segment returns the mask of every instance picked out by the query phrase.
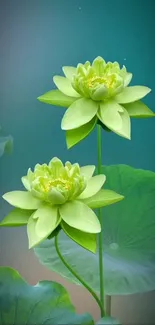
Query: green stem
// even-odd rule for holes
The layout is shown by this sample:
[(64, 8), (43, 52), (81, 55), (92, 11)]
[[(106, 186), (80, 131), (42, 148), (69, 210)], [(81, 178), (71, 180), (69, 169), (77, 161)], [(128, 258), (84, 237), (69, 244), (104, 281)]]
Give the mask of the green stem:
[(106, 315), (109, 316), (111, 316), (111, 296), (107, 295), (105, 297), (105, 302), (106, 308), (105, 306), (106, 311)]
[(68, 269), (78, 280), (90, 293), (94, 298), (99, 306), (100, 310), (101, 310), (101, 314), (105, 313), (104, 312), (102, 305), (102, 304), (99, 298), (89, 285), (77, 274), (67, 262), (62, 255), (59, 248), (58, 243), (58, 238), (59, 232), (55, 237), (55, 247), (58, 255), (60, 259), (63, 263)]
[[(99, 232), (99, 265), (100, 283), (100, 300), (103, 308), (102, 309), (101, 317), (103, 317), (105, 316), (104, 301), (104, 282), (103, 265), (103, 241), (102, 230), (100, 234)], [(98, 174), (101, 174), (102, 170), (102, 153), (101, 136), (101, 126), (99, 125), (97, 125), (97, 143), (98, 161)], [(98, 209), (98, 215), (101, 226), (101, 229), (104, 229), (103, 228), (102, 209)]]

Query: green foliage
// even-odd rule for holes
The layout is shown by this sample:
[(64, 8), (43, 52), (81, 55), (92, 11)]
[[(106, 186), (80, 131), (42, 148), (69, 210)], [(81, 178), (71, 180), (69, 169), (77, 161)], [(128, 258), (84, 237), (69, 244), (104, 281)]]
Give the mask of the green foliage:
[[(137, 170), (124, 165), (119, 166), (103, 167), (104, 174), (93, 176), (95, 166), (85, 166), (80, 168), (79, 164), (63, 163), (58, 158), (54, 158), (47, 164), (37, 164), (32, 172), (29, 168), (27, 175), (21, 178), (26, 191), (16, 191), (5, 193), (2, 197), (15, 208), (3, 220), (0, 224), (1, 227), (15, 227), (27, 225), (27, 231), (29, 242), (29, 248), (38, 246), (35, 251), (41, 263), (79, 285), (77, 279), (85, 286), (96, 300), (101, 310), (101, 319), (97, 325), (120, 325), (119, 321), (110, 317), (104, 317), (104, 290), (108, 295), (137, 293), (155, 289), (155, 255), (153, 247), (155, 246), (155, 223), (154, 219), (155, 209), (154, 199), (155, 185), (155, 174), (147, 171)], [(124, 65), (121, 69), (118, 62), (107, 62), (99, 56), (91, 63), (87, 61), (74, 67), (62, 67), (65, 77), (54, 76), (53, 81), (58, 89), (50, 91), (37, 98), (41, 102), (67, 108), (62, 119), (61, 128), (66, 131), (66, 141), (68, 149), (72, 147), (90, 134), (98, 122), (105, 131), (112, 131), (122, 137), (130, 139), (131, 135), (130, 117), (147, 118), (155, 115), (141, 100), (152, 90), (144, 86), (128, 87), (133, 75), (127, 71)], [(33, 287), (27, 284), (15, 270), (2, 267), (0, 271), (0, 325), (32, 324), (95, 324), (89, 314), (77, 315), (64, 288), (55, 282), (42, 281)], [(0, 157), (6, 152), (11, 152), (13, 143), (12, 136), (0, 137)], [(98, 169), (101, 173), (101, 128), (98, 128)], [(103, 215), (103, 229), (100, 209), (98, 218), (93, 209), (105, 207), (110, 206), (105, 208)], [(61, 252), (58, 247), (57, 236), (55, 240), (55, 248), (53, 240), (61, 230), (60, 244)], [(99, 232), (99, 253), (95, 254), (97, 246), (96, 239)], [(105, 281), (103, 281), (102, 262), (103, 262)], [(107, 188), (102, 188), (106, 180), (106, 175), (108, 179), (106, 183)], [(100, 292), (100, 300), (95, 292)], [(124, 196), (127, 198), (121, 203)], [(104, 244), (102, 248), (102, 235)], [(111, 205), (117, 203), (115, 207)]]
[(0, 325), (5, 325), (3, 324), (12, 325), (26, 324), (37, 325), (43, 324), (50, 325), (54, 325), (59, 324), (64, 325), (68, 324), (73, 325), (73, 324), (82, 325), (93, 325), (94, 323), (92, 318), (89, 314), (77, 315), (75, 309), (71, 303), (69, 296), (67, 292), (63, 286), (55, 282), (49, 281), (40, 281), (36, 286), (31, 286), (20, 276), (18, 272), (13, 269), (6, 267), (1, 267), (0, 270)]

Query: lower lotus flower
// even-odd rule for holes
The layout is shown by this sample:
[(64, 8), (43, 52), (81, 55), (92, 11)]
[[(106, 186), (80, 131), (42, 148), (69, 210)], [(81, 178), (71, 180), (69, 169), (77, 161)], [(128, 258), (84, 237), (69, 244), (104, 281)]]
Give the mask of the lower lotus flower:
[(53, 80), (58, 89), (59, 90), (53, 90), (37, 98), (42, 102), (58, 106), (62, 106), (68, 108), (63, 117), (61, 125), (61, 128), (66, 131), (66, 139), (68, 148), (69, 148), (76, 144), (88, 135), (94, 128), (96, 123), (100, 123), (105, 130), (110, 130), (123, 137), (130, 139), (131, 135), (130, 117), (142, 118), (155, 116), (155, 114), (140, 100), (144, 97), (152, 90), (150, 88), (143, 86), (128, 86), (132, 78), (132, 74), (127, 71), (124, 65), (122, 70), (117, 62), (105, 62), (103, 58), (97, 57), (92, 64), (88, 61), (83, 64), (78, 64), (77, 67), (63, 67), (63, 71), (66, 77), (60, 76), (54, 76)]
[(47, 238), (53, 235), (57, 229), (63, 229), (65, 233), (79, 244), (92, 251), (96, 251), (96, 238), (95, 234), (99, 233), (101, 229), (100, 223), (93, 209), (114, 203), (122, 199), (122, 196), (112, 191), (101, 189), (106, 179), (105, 175), (99, 175), (93, 176), (95, 166), (87, 166), (81, 167), (76, 163), (72, 165), (69, 161), (64, 164), (57, 158), (53, 158), (48, 164), (36, 165), (34, 171), (28, 170), (27, 176), (22, 177), (22, 182), (27, 191), (14, 191), (4, 194), (3, 198), (15, 208), (1, 222), (0, 226), (20, 226), (27, 225), (27, 229), (29, 241), (29, 248), (34, 247)]

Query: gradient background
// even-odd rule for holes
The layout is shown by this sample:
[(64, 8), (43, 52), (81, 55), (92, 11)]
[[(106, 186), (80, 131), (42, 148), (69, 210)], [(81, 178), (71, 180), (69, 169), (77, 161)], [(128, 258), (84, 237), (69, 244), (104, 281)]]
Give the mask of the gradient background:
[[(0, 160), (0, 193), (21, 188), (20, 177), (25, 174), (29, 166), (33, 167), (37, 163), (48, 162), (53, 156), (57, 156), (64, 161), (66, 160), (77, 161), (81, 164), (96, 164), (96, 136), (95, 132), (79, 145), (67, 152), (65, 141), (65, 135), (60, 129), (60, 122), (64, 112), (63, 108), (52, 107), (38, 102), (36, 98), (53, 87), (52, 76), (61, 73), (62, 65), (75, 65), (86, 60), (93, 60), (96, 56), (101, 55), (107, 60), (115, 60), (127, 66), (128, 70), (134, 73), (134, 84), (146, 85), (153, 89), (155, 84), (155, 46), (153, 42), (153, 37), (155, 26), (155, 2), (150, 0), (145, 1), (141, 0), (94, 0), (2, 0), (0, 4), (0, 122), (6, 133), (13, 135), (15, 145), (13, 155), (9, 157), (5, 156)], [(59, 281), (67, 287), (76, 306), (78, 312), (89, 311), (97, 319), (99, 315), (98, 308), (93, 300), (85, 290), (68, 283), (55, 274), (50, 272), (40, 265), (32, 251), (28, 251), (27, 244), (27, 238), (25, 229), (0, 229), (0, 264), (15, 267), (32, 285), (41, 279), (50, 279)], [(123, 163), (136, 167), (155, 171), (155, 138), (154, 134), (155, 120), (132, 120), (132, 141), (128, 141), (113, 134), (103, 133), (103, 164), (114, 164)], [(155, 318), (154, 302), (155, 292), (147, 294), (124, 297), (112, 297), (112, 313), (119, 318), (125, 324), (151, 324)], [(9, 206), (0, 200), (0, 219), (8, 212)], [(145, 101), (154, 110), (155, 95), (153, 91)]]

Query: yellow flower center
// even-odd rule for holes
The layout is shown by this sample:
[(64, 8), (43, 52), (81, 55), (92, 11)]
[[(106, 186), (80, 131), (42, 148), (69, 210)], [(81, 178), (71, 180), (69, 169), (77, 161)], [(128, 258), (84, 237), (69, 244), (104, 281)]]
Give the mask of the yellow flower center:
[(41, 187), (43, 191), (43, 192), (47, 193), (53, 188), (61, 187), (61, 188), (69, 190), (71, 186), (69, 181), (63, 179), (57, 178), (58, 179), (49, 180), (49, 181), (44, 183), (44, 185), (43, 183)]
[(111, 75), (107, 76), (99, 77), (101, 76), (95, 76), (87, 80), (87, 85), (89, 88), (93, 88), (99, 85), (104, 85), (108, 88), (113, 88), (114, 86), (115, 81), (115, 77), (114, 75)]

